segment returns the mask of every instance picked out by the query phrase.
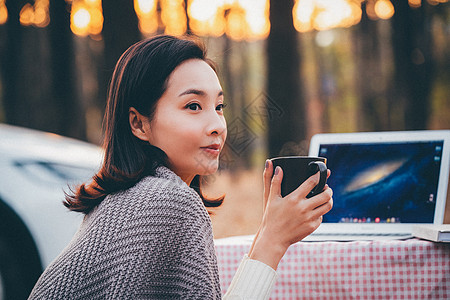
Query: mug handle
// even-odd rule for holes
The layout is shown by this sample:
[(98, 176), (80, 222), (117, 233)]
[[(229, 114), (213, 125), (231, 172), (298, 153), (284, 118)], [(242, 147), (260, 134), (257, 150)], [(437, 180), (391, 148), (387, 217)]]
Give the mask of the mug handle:
[(320, 174), (320, 178), (319, 182), (311, 191), (307, 196), (307, 198), (309, 198), (322, 192), (325, 186), (327, 179), (327, 166), (321, 161), (314, 161), (309, 163), (309, 167), (311, 171), (312, 176), (313, 175), (317, 172), (321, 173)]

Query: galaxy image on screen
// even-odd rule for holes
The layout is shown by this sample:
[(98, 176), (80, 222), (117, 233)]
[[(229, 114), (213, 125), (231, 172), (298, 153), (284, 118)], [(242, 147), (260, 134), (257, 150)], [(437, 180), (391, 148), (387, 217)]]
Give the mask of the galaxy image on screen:
[(346, 223), (350, 222), (383, 223), (389, 222), (408, 223), (426, 223), (433, 222), (443, 143), (441, 140), (434, 142), (395, 143), (320, 145), (320, 156), (327, 158), (327, 166), (333, 172), (327, 183), (333, 190), (334, 205), (332, 210), (324, 216), (324, 222), (330, 222), (335, 223), (342, 222)]

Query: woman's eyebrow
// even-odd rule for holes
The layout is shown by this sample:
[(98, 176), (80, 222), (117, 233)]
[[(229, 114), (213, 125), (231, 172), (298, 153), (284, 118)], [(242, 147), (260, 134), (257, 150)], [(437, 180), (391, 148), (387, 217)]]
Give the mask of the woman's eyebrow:
[[(179, 94), (179, 98), (181, 96), (192, 94), (201, 96), (205, 96), (206, 94), (206, 92), (202, 90), (194, 89), (189, 89)], [(223, 95), (223, 91), (221, 89), (218, 94), (218, 96), (222, 96)]]
[(180, 94), (178, 95), (181, 96), (187, 95), (191, 94), (203, 96), (206, 94), (204, 91), (196, 89), (189, 89), (187, 90), (186, 90)]

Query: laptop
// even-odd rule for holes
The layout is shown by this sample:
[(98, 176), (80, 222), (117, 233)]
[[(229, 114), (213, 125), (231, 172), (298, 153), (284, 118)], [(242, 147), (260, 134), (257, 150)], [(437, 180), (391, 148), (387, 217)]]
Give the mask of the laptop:
[(303, 241), (334, 240), (344, 241), (357, 240), (394, 239), (403, 239), (412, 237), (412, 227), (417, 224), (443, 224), (449, 177), (450, 155), (450, 130), (430, 130), (428, 131), (403, 131), (317, 134), (311, 138), (309, 156), (319, 156), (327, 158), (327, 166), (332, 172), (327, 184), (333, 189), (334, 208), (323, 217), (323, 222), (315, 232)]

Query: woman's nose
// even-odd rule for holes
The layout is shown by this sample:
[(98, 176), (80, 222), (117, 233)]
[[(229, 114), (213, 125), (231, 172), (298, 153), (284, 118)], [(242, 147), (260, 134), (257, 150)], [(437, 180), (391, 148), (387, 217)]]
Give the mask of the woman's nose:
[(211, 135), (215, 134), (216, 135), (222, 135), (226, 130), (226, 123), (225, 119), (223, 115), (219, 114), (215, 111), (213, 116), (210, 117), (210, 121), (208, 127), (208, 134)]

